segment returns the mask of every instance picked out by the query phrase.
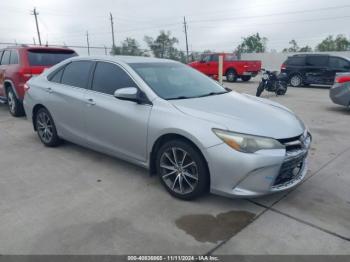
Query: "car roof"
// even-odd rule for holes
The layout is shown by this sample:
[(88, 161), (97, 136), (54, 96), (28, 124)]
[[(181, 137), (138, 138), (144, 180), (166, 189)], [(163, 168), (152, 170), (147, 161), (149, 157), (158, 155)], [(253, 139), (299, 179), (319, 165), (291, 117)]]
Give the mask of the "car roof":
[(61, 51), (59, 50), (65, 51), (69, 50), (70, 51), (74, 51), (73, 49), (65, 47), (59, 47), (51, 46), (53, 47), (45, 46), (40, 46), (22, 45), (17, 45), (13, 46), (8, 46), (5, 48), (1, 49), (1, 51), (10, 49), (23, 50), (54, 50)]
[(138, 63), (178, 63), (178, 62), (171, 60), (151, 57), (133, 56), (120, 56), (122, 55), (114, 56), (110, 56), (106, 55), (108, 56), (79, 56), (72, 58), (71, 57), (71, 61), (78, 60), (99, 60), (117, 62), (122, 62), (127, 64)]

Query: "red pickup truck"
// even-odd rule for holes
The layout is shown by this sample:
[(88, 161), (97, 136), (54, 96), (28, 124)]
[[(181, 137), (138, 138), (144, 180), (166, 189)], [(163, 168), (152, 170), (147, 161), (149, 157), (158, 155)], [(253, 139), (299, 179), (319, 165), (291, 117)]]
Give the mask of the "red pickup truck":
[(226, 76), (227, 81), (231, 82), (235, 82), (239, 78), (243, 81), (249, 81), (253, 77), (257, 75), (261, 69), (261, 61), (251, 61), (237, 60), (237, 56), (235, 54), (221, 53), (214, 53), (210, 54), (206, 54), (202, 55), (200, 61), (196, 61), (188, 64), (190, 66), (207, 75), (214, 78), (218, 78), (218, 64), (219, 56), (223, 55), (224, 59), (223, 66), (223, 76)]

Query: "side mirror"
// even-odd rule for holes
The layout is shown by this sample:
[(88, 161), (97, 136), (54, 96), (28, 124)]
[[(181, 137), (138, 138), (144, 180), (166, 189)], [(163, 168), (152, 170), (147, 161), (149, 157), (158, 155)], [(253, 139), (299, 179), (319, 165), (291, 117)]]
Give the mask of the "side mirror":
[(139, 101), (138, 96), (138, 89), (134, 87), (125, 87), (127, 88), (123, 88), (117, 89), (114, 93), (114, 97), (118, 98), (117, 99), (130, 101), (137, 102)]
[(146, 95), (141, 91), (135, 87), (124, 87), (126, 88), (121, 88), (116, 90), (114, 93), (114, 97), (118, 98), (117, 99), (135, 102), (139, 104), (148, 104), (152, 105), (152, 104), (148, 99)]

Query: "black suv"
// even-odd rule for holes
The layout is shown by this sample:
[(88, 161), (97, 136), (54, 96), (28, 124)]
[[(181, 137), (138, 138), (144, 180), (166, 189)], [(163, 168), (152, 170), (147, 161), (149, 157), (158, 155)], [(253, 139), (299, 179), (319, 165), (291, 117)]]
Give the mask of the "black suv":
[(305, 86), (311, 84), (333, 85), (336, 73), (341, 72), (350, 72), (350, 60), (346, 58), (328, 55), (316, 54), (301, 54), (299, 55), (295, 55), (290, 57), (285, 61), (281, 67), (281, 72), (285, 72), (288, 76), (290, 81), (290, 85), (294, 87)]

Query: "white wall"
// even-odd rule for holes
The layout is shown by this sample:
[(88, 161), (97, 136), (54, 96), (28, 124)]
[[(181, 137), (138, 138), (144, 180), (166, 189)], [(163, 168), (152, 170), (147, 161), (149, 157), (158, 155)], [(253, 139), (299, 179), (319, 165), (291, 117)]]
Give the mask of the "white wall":
[[(262, 62), (262, 67), (266, 69), (275, 70), (280, 70), (281, 64), (286, 60), (288, 56), (291, 56), (295, 54), (302, 54), (300, 53), (280, 53), (274, 52), (276, 53), (256, 53), (242, 54), (241, 57), (242, 60), (261, 60)], [(338, 56), (348, 57), (350, 60), (350, 51), (347, 51), (343, 52), (326, 52), (321, 54), (330, 54)]]

